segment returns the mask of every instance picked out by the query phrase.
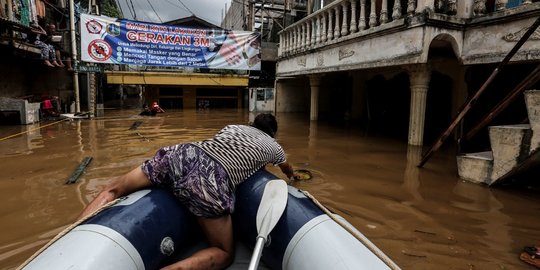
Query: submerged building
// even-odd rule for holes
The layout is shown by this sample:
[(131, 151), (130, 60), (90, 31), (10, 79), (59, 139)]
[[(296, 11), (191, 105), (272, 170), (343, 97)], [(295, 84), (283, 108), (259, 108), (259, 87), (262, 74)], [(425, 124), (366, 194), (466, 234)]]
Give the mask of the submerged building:
[[(528, 1), (444, 0), (338, 0), (334, 1), (318, 1), (320, 9), (311, 3), (308, 16), (288, 26), (280, 32), (279, 53), (276, 70), (276, 112), (309, 111), (311, 121), (322, 117), (353, 122), (375, 131), (396, 134), (401, 138), (405, 138), (410, 145), (422, 145), (433, 142), (449, 124), (460, 108), (486, 81), (500, 62), (504, 59), (540, 14), (540, 3)], [(536, 31), (522, 46), (486, 90), (485, 98), (477, 102), (475, 110), (466, 116), (458, 130), (468, 130), (482, 119), (483, 114), (488, 111), (533, 70), (540, 60), (540, 31)], [(493, 121), (523, 121), (523, 106), (519, 105)]]
[[(481, 0), (456, 1), (450, 0), (403, 0), (399, 1), (385, 0), (311, 0), (307, 1), (275, 1), (233, 2), (222, 24), (236, 29), (247, 28), (263, 31), (263, 39), (271, 37), (271, 29), (279, 29), (275, 42), (279, 49), (275, 62), (276, 112), (309, 112), (311, 120), (327, 119), (352, 122), (377, 132), (392, 133), (414, 145), (430, 144), (450, 122), (464, 102), (482, 86), (489, 76), (515, 45), (540, 14), (540, 3), (529, 1)], [(488, 90), (485, 98), (476, 106), (485, 109), (491, 107), (528, 75), (540, 59), (539, 48), (540, 31), (536, 31), (516, 53)], [(476, 124), (482, 114), (481, 109), (467, 116), (461, 128), (465, 129)]]
[[(529, 117), (522, 92), (529, 89), (538, 89), (540, 54), (540, 30), (536, 28), (540, 22), (540, 2), (526, 0), (305, 0), (305, 13), (297, 13), (294, 7), (298, 1), (283, 1), (278, 21), (283, 23), (279, 32), (278, 49), (275, 71), (275, 112), (303, 112), (310, 120), (344, 124), (349, 127), (357, 127), (372, 135), (393, 137), (419, 147), (417, 152), (422, 153), (422, 146), (432, 144), (419, 165), (423, 165), (432, 150), (447, 142), (458, 145), (458, 170), (461, 177), (468, 180), (490, 184), (515, 171), (523, 163), (530, 162), (529, 149), (531, 128), (510, 126), (495, 139), (487, 126), (528, 123)], [(231, 21), (243, 6), (245, 10), (254, 12), (274, 7), (267, 1), (255, 1), (258, 10), (236, 0), (234, 9), (228, 13)], [(492, 145), (506, 145), (511, 141), (520, 141), (505, 150), (506, 157), (499, 157), (497, 148), (491, 151)], [(268, 20), (261, 16), (259, 29), (267, 29)], [(476, 152), (480, 154), (461, 155), (462, 152)], [(273, 14), (266, 18), (277, 18)], [(536, 151), (533, 144), (530, 151)]]

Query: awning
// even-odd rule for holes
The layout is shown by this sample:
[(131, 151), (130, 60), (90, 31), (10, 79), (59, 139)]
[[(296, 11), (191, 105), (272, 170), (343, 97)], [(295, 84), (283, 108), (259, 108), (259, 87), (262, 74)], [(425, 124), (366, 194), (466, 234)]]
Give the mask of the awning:
[(184, 85), (207, 86), (224, 86), (247, 87), (248, 85), (249, 75), (243, 75), (219, 74), (195, 73), (163, 72), (152, 72), (130, 71), (105, 71), (108, 84), (127, 84), (150, 85)]

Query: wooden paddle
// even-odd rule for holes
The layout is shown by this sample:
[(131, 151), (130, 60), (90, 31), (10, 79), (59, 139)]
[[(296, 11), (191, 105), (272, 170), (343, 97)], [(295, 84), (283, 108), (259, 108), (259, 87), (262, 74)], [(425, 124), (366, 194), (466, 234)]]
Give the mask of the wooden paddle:
[(278, 222), (284, 211), (287, 205), (288, 193), (286, 181), (278, 179), (279, 180), (272, 180), (266, 183), (261, 201), (257, 212), (256, 221), (257, 230), (258, 234), (256, 243), (248, 269), (253, 270), (257, 269), (260, 258), (262, 254), (263, 246), (266, 242), (269, 234)]

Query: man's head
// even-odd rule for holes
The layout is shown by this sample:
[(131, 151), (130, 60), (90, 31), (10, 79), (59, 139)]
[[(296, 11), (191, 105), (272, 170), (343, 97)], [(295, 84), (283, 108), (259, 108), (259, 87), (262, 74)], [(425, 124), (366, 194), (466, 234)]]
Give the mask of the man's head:
[(276, 119), (272, 114), (268, 113), (264, 113), (256, 116), (253, 122), (252, 126), (266, 133), (273, 138), (274, 138), (278, 128)]
[(47, 26), (49, 32), (55, 32), (56, 30), (56, 25), (53, 23), (49, 23)]

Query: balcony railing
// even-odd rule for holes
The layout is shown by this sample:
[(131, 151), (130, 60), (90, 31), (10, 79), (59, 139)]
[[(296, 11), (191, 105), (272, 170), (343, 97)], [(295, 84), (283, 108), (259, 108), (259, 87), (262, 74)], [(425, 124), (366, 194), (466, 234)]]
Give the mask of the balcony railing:
[(408, 14), (413, 14), (416, 8), (416, 0), (398, 0), (394, 1), (390, 0), (337, 0), (322, 9), (317, 11), (298, 22), (284, 29), (280, 34), (280, 56), (291, 54), (339, 41), (350, 35), (390, 23), (399, 19)]
[[(337, 0), (292, 25), (280, 32), (280, 41), (279, 56), (282, 57), (299, 53), (347, 40), (370, 33), (381, 31), (404, 24), (403, 17), (411, 16), (415, 14), (417, 5), (417, 0)], [(490, 13), (532, 3), (532, 0), (471, 0), (467, 2), (463, 0), (463, 4), (472, 5), (472, 10), (467, 14), (458, 14), (457, 5), (457, 0), (428, 0), (426, 8), (432, 9), (437, 13), (465, 19), (483, 16)]]

